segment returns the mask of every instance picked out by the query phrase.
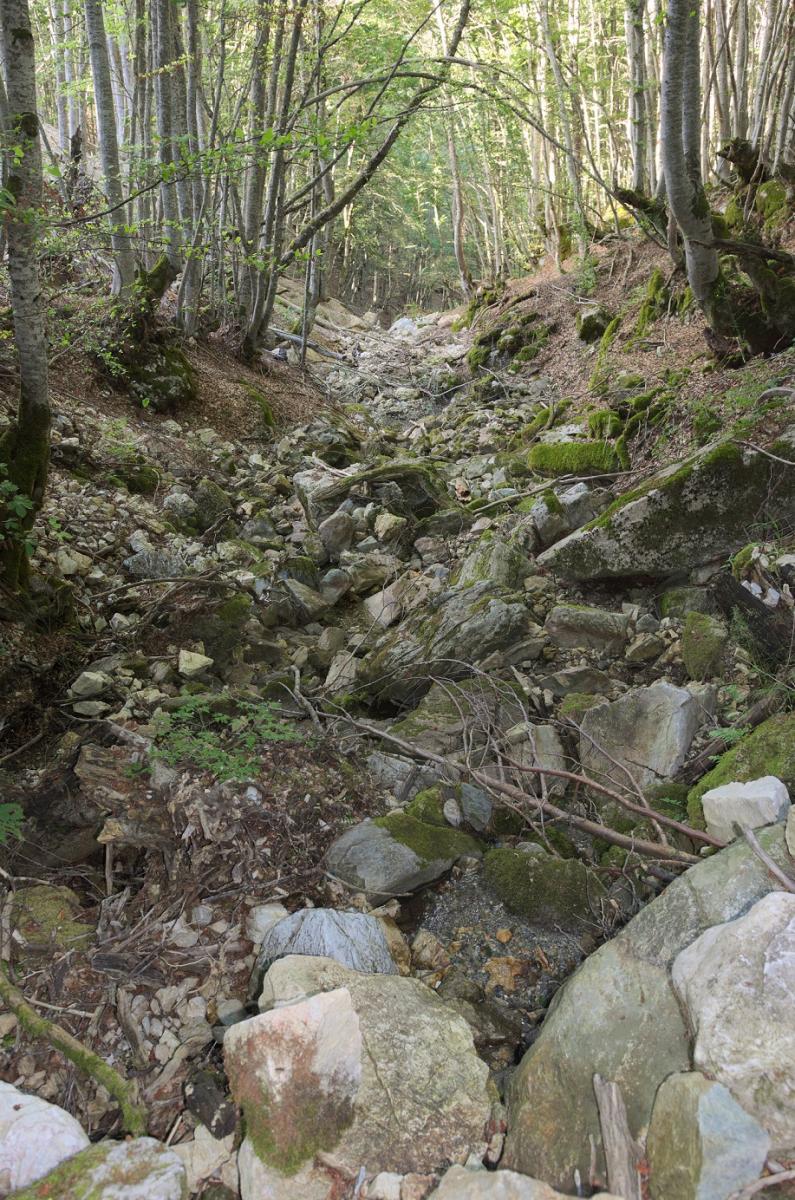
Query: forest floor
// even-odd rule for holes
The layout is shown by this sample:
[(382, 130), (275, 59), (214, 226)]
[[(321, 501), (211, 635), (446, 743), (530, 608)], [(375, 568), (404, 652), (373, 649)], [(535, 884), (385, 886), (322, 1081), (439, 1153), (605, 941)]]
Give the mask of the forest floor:
[[(52, 372), (54, 423), (53, 465), (33, 566), (70, 583), (75, 605), (72, 625), (0, 628), (0, 800), (21, 802), (28, 819), (22, 840), (5, 847), (3, 871), (12, 885), (3, 908), (1, 956), (13, 959), (18, 983), (34, 1005), (139, 1080), (155, 1136), (188, 1146), (199, 1118), (186, 1099), (185, 1082), (208, 1068), (222, 1084), (220, 1037), (245, 1008), (264, 908), (341, 904), (346, 894), (325, 868), (325, 854), (345, 828), (384, 811), (386, 789), (373, 766), (373, 747), (352, 731), (329, 738), (315, 718), (339, 644), (371, 649), (358, 600), (402, 571), (394, 544), (370, 548), (348, 568), (363, 575), (352, 614), (313, 609), (323, 551), (305, 521), (296, 476), (317, 468), (343, 478), (352, 463), (386, 462), (411, 451), (444, 468), (448, 492), (479, 518), (472, 533), (427, 536), (421, 564), (448, 571), (473, 548), (473, 538), (538, 482), (511, 473), (531, 442), (523, 440), (535, 417), (548, 410), (553, 428), (581, 430), (593, 412), (625, 414), (627, 394), (664, 400), (628, 441), (629, 463), (603, 483), (615, 493), (751, 415), (766, 388), (795, 378), (791, 354), (731, 370), (714, 366), (697, 309), (681, 310), (682, 288), (657, 248), (631, 237), (598, 248), (591, 280), (550, 270), (511, 283), (493, 304), (475, 307), (469, 327), (459, 328), (465, 310), (422, 317), (390, 335), (332, 303), (312, 336), (334, 359), (311, 352), (308, 372), (266, 353), (255, 370), (241, 365), (221, 336), (183, 346), (196, 377), (196, 401), (174, 413), (142, 410), (107, 380), (86, 348), (58, 350)], [(77, 1113), (91, 1136), (119, 1131), (110, 1097), (44, 1044), (25, 1040), (10, 1015), (0, 1011), (0, 1075)], [(187, 741), (157, 753), (158, 712), (173, 713), (193, 697), (240, 692), (259, 705), (276, 695), (274, 680), (290, 695), (290, 723), (240, 771), (226, 726), (202, 708)], [(609, 921), (573, 936), (526, 935), (538, 969), (489, 992), (520, 1013), (522, 1026), (497, 1068), (531, 1042), (551, 994), (582, 957), (613, 930)], [(518, 369), (515, 354), (466, 367), (477, 338), (493, 329), (535, 328), (541, 321), (547, 333)], [(16, 890), (61, 888), (59, 914), (38, 917), (10, 941)], [(295, 580), (304, 610), (254, 622), (264, 581)], [(480, 981), (505, 977), (507, 958), (492, 933), (463, 950)], [(577, 335), (577, 316), (598, 303), (617, 324), (612, 340), (586, 343)], [(725, 723), (754, 689), (754, 666), (742, 658), (720, 709)], [(412, 937), (422, 914), (416, 897), (378, 910)], [(13, 409), (15, 384), (9, 344), (0, 350), (0, 411)], [(618, 688), (654, 681), (661, 670), (642, 663), (615, 667)], [(211, 675), (176, 665), (182, 652), (211, 653)], [(577, 602), (604, 604), (609, 588), (573, 590)], [(610, 602), (638, 607), (638, 593), (618, 585)], [(218, 1175), (232, 1187), (228, 1153)], [(240, 609), (220, 604), (229, 596), (247, 598)], [(438, 909), (427, 928), (444, 928)], [(389, 725), (396, 710), (375, 711)], [(646, 329), (638, 320), (651, 302)]]

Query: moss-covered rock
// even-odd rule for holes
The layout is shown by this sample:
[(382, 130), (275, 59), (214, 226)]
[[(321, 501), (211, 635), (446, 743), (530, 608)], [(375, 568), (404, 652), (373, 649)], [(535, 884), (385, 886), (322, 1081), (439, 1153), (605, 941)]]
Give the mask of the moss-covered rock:
[(562, 576), (578, 580), (673, 574), (726, 554), (746, 540), (748, 526), (765, 520), (795, 522), (795, 473), (770, 458), (727, 441), (709, 447), (680, 464), (666, 469), (619, 498), (599, 517), (541, 554), (538, 561)]
[(779, 778), (791, 791), (795, 790), (795, 713), (784, 713), (771, 717), (724, 753), (713, 768), (688, 793), (688, 814), (692, 823), (701, 828), (704, 824), (701, 797), (707, 791), (731, 782), (745, 783), (769, 775)]
[(487, 852), (484, 859), (484, 871), (487, 881), (510, 910), (530, 921), (559, 923), (569, 927), (592, 921), (606, 895), (604, 888), (597, 878), (580, 860), (531, 855), (507, 848), (497, 848)]
[(602, 703), (602, 699), (597, 695), (576, 692), (572, 692), (563, 698), (559, 710), (560, 717), (568, 719), (577, 724), (588, 710), (596, 705)]
[(252, 598), (247, 594), (241, 592), (224, 601), (213, 611), (203, 613), (195, 619), (194, 631), (196, 638), (203, 642), (206, 652), (220, 668), (227, 666), (239, 657), (245, 640), (245, 628), (254, 611)]
[(653, 322), (663, 314), (668, 304), (670, 295), (662, 271), (658, 268), (654, 268), (646, 287), (636, 322), (634, 331), (635, 337), (639, 338), (644, 336)]
[(194, 498), (197, 508), (195, 519), (196, 524), (200, 531), (205, 532), (224, 518), (233, 516), (233, 505), (228, 493), (212, 480), (205, 477), (197, 485), (194, 494)]
[(576, 318), (576, 325), (578, 337), (585, 343), (597, 342), (602, 337), (613, 318), (613, 314), (601, 304), (589, 304), (579, 309)]
[(779, 230), (786, 222), (791, 212), (785, 184), (778, 179), (771, 179), (762, 183), (757, 190), (755, 200), (755, 207), (758, 213), (763, 217), (765, 232), (773, 233)]
[(443, 813), (444, 801), (439, 785), (420, 791), (406, 808), (407, 815), (421, 822), (432, 825), (443, 827), (447, 827), (448, 823)]
[(620, 464), (614, 447), (608, 441), (596, 440), (594, 441), (539, 443), (532, 447), (528, 459), (528, 464), (531, 469), (540, 473), (554, 476), (567, 475), (589, 475), (608, 474), (619, 470)]
[(87, 948), (94, 938), (95, 930), (93, 925), (81, 919), (82, 906), (78, 897), (70, 888), (63, 886), (39, 885), (32, 887), (18, 889), (14, 894), (11, 907), (11, 925), (24, 940), (25, 953), (50, 953), (55, 950), (78, 950)]
[(660, 613), (663, 618), (685, 619), (689, 613), (707, 613), (710, 608), (710, 598), (708, 593), (704, 588), (687, 586), (682, 586), (666, 590), (660, 597)]
[(122, 1200), (144, 1200), (155, 1197), (159, 1200), (188, 1200), (188, 1187), (186, 1173), (182, 1162), (175, 1152), (153, 1138), (142, 1137), (122, 1142), (106, 1141), (90, 1146), (62, 1162), (58, 1167), (26, 1188), (13, 1193), (15, 1200)]
[(196, 396), (195, 374), (183, 351), (176, 346), (156, 346), (150, 346), (143, 359), (136, 361), (127, 368), (130, 394), (143, 407), (150, 407), (158, 412), (173, 412), (194, 400)]
[(728, 638), (728, 633), (724, 623), (717, 618), (704, 613), (689, 612), (686, 619), (682, 642), (682, 652), (685, 668), (690, 679), (701, 681), (712, 678), (720, 674)]
[(521, 587), (525, 578), (532, 574), (533, 566), (519, 545), (487, 533), (480, 540), (474, 550), (467, 555), (453, 581), (462, 586), (468, 586), (484, 580), (490, 580), (497, 586), (515, 590)]

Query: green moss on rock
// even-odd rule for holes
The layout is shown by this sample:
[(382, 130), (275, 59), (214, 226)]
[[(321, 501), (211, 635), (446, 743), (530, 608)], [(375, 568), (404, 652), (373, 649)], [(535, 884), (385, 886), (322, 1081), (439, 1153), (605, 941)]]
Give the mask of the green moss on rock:
[(577, 724), (588, 710), (601, 702), (600, 698), (596, 695), (576, 692), (571, 692), (563, 698), (559, 710), (559, 715), (572, 721)]
[(685, 668), (690, 679), (702, 681), (712, 678), (720, 674), (728, 638), (728, 634), (725, 625), (717, 618), (704, 613), (689, 612), (686, 618), (682, 644), (682, 652)]
[(449, 827), (444, 815), (443, 808), (444, 802), (440, 787), (436, 786), (418, 792), (406, 809), (406, 814), (420, 822), (441, 827)]
[(552, 921), (571, 926), (593, 919), (606, 892), (596, 876), (577, 858), (562, 859), (551, 856), (536, 857), (508, 848), (498, 848), (489, 851), (484, 857), (484, 870), (487, 881), (510, 910), (531, 921)]
[(614, 447), (606, 440), (575, 442), (539, 443), (532, 447), (528, 459), (528, 464), (532, 470), (548, 475), (585, 475), (610, 473), (619, 470), (619, 461)]
[(769, 775), (779, 778), (791, 791), (795, 789), (795, 713), (784, 713), (771, 717), (733, 746), (722, 755), (714, 768), (689, 790), (687, 803), (689, 819), (698, 827), (703, 827), (703, 814), (701, 799), (705, 792), (731, 782), (747, 782)]
[(483, 850), (482, 844), (474, 837), (455, 829), (428, 824), (405, 812), (394, 812), (384, 817), (375, 819), (375, 824), (387, 830), (393, 838), (413, 851), (423, 865), (446, 860), (454, 860), (464, 856), (480, 857)]
[(41, 885), (18, 889), (14, 895), (11, 907), (11, 925), (24, 939), (26, 953), (47, 953), (56, 950), (76, 950), (88, 948), (94, 938), (95, 930), (93, 925), (77, 918), (82, 909), (78, 896), (69, 888), (64, 886)]

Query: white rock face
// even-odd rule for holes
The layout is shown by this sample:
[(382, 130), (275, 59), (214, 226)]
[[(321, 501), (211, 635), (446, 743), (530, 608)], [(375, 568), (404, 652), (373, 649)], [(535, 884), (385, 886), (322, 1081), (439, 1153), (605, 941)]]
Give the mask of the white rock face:
[(795, 808), (791, 807), (788, 814), (787, 818), (785, 834), (785, 840), (788, 852), (795, 860)]
[(695, 1067), (725, 1085), (743, 1108), (770, 1134), (772, 1156), (787, 1159), (795, 1154), (795, 894), (774, 891), (757, 902), (747, 914), (734, 921), (710, 928), (679, 954), (673, 965), (673, 983), (695, 1035), (693, 1057)]
[(173, 1148), (185, 1168), (188, 1190), (190, 1194), (200, 1191), (201, 1185), (210, 1178), (218, 1178), (234, 1191), (237, 1186), (237, 1167), (234, 1146), (235, 1137), (234, 1133), (220, 1139), (214, 1137), (204, 1125), (198, 1125), (193, 1140), (182, 1142)]
[(767, 776), (745, 783), (733, 782), (708, 791), (701, 797), (707, 832), (726, 842), (733, 840), (736, 835), (733, 828), (735, 822), (752, 829), (783, 821), (791, 808), (789, 793), (785, 783), (773, 776)]
[(224, 1057), (232, 1093), (245, 1114), (248, 1150), (265, 1148), (266, 1163), (257, 1152), (239, 1156), (243, 1200), (257, 1200), (270, 1194), (268, 1178), (273, 1173), (291, 1176), (303, 1160), (311, 1162), (318, 1151), (332, 1149), (352, 1121), (362, 1075), (362, 1035), (349, 990), (341, 988), (321, 993), (231, 1026), (224, 1039)]
[(0, 1082), (0, 1194), (27, 1186), (44, 1176), (61, 1162), (88, 1146), (89, 1140), (79, 1123), (62, 1109), (35, 1096), (25, 1094), (8, 1083)]

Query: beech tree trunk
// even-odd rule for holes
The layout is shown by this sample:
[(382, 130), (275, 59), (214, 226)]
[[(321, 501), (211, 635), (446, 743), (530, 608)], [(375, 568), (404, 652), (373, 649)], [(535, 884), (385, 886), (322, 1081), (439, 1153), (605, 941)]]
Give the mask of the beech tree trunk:
[(630, 75), (628, 117), (628, 128), (632, 159), (632, 190), (639, 193), (647, 193), (647, 92), (644, 25), (645, 0), (627, 0), (625, 11), (625, 27)]
[(113, 293), (124, 297), (132, 286), (135, 274), (135, 261), (130, 235), (124, 231), (127, 224), (127, 210), (124, 204), (117, 135), (116, 107), (114, 101), (107, 42), (101, 0), (85, 0), (85, 16), (93, 80), (100, 155), (108, 206), (113, 210), (109, 215), (111, 244), (114, 258)]
[(7, 111), (7, 129), (18, 152), (8, 156), (6, 186), (15, 201), (5, 214), (8, 248), (8, 264), (20, 381), (16, 420), (0, 442), (0, 481), (8, 485), (0, 496), (0, 581), (13, 593), (25, 587), (28, 573), (26, 543), (35, 514), (42, 502), (48, 469), (51, 414), (48, 389), (48, 370), (44, 304), (40, 285), (36, 253), (37, 231), (42, 201), (42, 168), (37, 105), (34, 45), (27, 0), (1, 0), (0, 17)]

